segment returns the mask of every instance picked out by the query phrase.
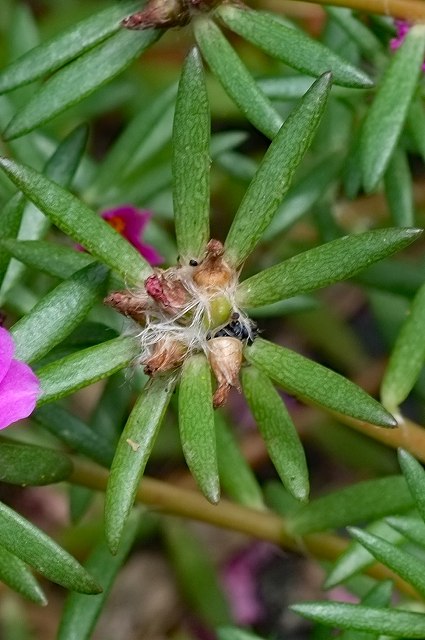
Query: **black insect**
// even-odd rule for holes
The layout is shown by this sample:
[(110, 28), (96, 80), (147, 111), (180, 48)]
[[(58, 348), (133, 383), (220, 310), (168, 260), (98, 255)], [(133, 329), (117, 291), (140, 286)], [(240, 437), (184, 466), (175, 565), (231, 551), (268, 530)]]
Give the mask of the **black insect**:
[(189, 265), (193, 267), (198, 266), (198, 262), (196, 260), (192, 259), (190, 259), (189, 264)]
[(239, 321), (239, 313), (233, 313), (231, 322), (214, 334), (214, 337), (231, 337), (239, 339), (241, 341), (246, 341), (248, 345), (251, 345), (259, 332), (257, 325), (254, 321), (250, 320), (250, 332), (247, 327), (247, 326)]

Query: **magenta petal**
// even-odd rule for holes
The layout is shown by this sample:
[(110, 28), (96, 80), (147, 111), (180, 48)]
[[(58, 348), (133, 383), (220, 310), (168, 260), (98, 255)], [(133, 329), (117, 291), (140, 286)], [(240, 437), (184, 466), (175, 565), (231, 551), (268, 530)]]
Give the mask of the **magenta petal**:
[(0, 327), (0, 383), (6, 375), (8, 371), (12, 361), (14, 350), (14, 345), (12, 337), (10, 333), (4, 328)]
[(0, 385), (0, 429), (7, 427), (12, 423), (29, 416), (35, 408), (36, 401), (39, 390), (39, 382), (36, 376), (29, 366), (24, 363), (18, 361), (12, 360), (7, 373)]
[(109, 220), (115, 218), (121, 218), (126, 224), (126, 228), (123, 235), (132, 242), (133, 237), (139, 238), (152, 215), (150, 211), (146, 210), (140, 210), (130, 205), (124, 205), (102, 212), (101, 215), (104, 220)]
[(157, 252), (155, 248), (150, 245), (148, 245), (138, 242), (137, 244), (133, 243), (135, 247), (145, 259), (151, 266), (158, 266), (164, 262), (164, 258)]

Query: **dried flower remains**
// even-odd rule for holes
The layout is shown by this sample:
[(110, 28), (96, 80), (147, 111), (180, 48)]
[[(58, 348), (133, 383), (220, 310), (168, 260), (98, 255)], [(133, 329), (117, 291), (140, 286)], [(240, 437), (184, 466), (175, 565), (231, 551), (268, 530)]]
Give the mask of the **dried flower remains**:
[(106, 303), (133, 320), (139, 325), (139, 337), (141, 348), (140, 362), (144, 368), (145, 373), (153, 377), (177, 369), (190, 354), (203, 352), (208, 359), (217, 382), (213, 403), (215, 407), (223, 406), (232, 387), (239, 388), (238, 377), (243, 358), (242, 353), (244, 344), (252, 343), (256, 334), (256, 326), (236, 303), (236, 289), (238, 282), (238, 273), (226, 259), (222, 243), (211, 239), (206, 248), (205, 255), (199, 260), (192, 259), (165, 270), (155, 269), (153, 274), (147, 278), (139, 290), (113, 292), (105, 299)]

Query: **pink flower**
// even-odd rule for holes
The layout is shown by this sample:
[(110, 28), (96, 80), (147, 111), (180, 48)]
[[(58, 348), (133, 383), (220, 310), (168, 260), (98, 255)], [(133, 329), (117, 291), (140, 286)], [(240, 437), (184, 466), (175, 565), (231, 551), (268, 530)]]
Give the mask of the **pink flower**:
[(222, 572), (222, 579), (224, 588), (228, 596), (234, 620), (239, 625), (251, 625), (259, 623), (264, 617), (266, 612), (257, 589), (258, 576), (264, 566), (272, 559), (276, 548), (267, 543), (255, 542), (229, 559)]
[(152, 216), (151, 212), (147, 210), (141, 210), (131, 205), (123, 205), (101, 212), (102, 218), (131, 243), (139, 252), (144, 257), (148, 263), (154, 266), (161, 264), (164, 260), (153, 246), (143, 243), (141, 239), (145, 228)]
[[(395, 19), (394, 21), (394, 25), (396, 29), (396, 36), (390, 40), (390, 49), (393, 51), (397, 50), (403, 43), (409, 31), (412, 26), (412, 24), (405, 20)], [(422, 66), (422, 70), (425, 71), (425, 60)]]
[(14, 349), (14, 345), (12, 337), (6, 329), (0, 327), (0, 430), (19, 420), (28, 417), (34, 410), (39, 389), (39, 381), (31, 369), (27, 364), (13, 359)]

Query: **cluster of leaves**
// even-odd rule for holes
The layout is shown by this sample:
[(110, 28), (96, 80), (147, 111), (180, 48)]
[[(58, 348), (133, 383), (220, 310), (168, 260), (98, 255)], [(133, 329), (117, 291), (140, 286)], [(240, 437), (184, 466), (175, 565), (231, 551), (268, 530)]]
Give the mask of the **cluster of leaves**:
[[(111, 469), (106, 498), (106, 539), (93, 552), (85, 569), (51, 539), (4, 504), (0, 509), (0, 577), (6, 584), (37, 603), (45, 597), (27, 566), (73, 591), (65, 608), (59, 638), (89, 637), (113, 580), (140, 530), (138, 514), (129, 518), (139, 485), (169, 404), (174, 412), (174, 377), (160, 377), (148, 383), (139, 372), (124, 385), (121, 371), (138, 358), (138, 342), (132, 337), (120, 337), (117, 317), (97, 304), (109, 289), (140, 285), (152, 271), (142, 257), (92, 210), (119, 202), (158, 206), (165, 219), (174, 210), (176, 237), (170, 237), (158, 223), (152, 230), (171, 264), (178, 255), (200, 255), (209, 237), (210, 157), (234, 178), (249, 183), (225, 241), (226, 254), (236, 267), (242, 264), (263, 240), (269, 255), (264, 271), (249, 263), (252, 272), (238, 288), (239, 304), (261, 316), (284, 311), (284, 304), (311, 305), (311, 298), (298, 297), (352, 276), (410, 244), (421, 233), (414, 226), (412, 183), (407, 161), (407, 150), (425, 155), (425, 116), (417, 87), (425, 48), (424, 26), (415, 26), (389, 64), (385, 53), (386, 25), (378, 22), (370, 29), (349, 11), (331, 9), (322, 44), (280, 18), (227, 3), (193, 18), (193, 31), (197, 45), (185, 60), (178, 88), (170, 86), (130, 121), (99, 166), (86, 154), (87, 128), (80, 125), (58, 144), (52, 135), (36, 130), (114, 78), (163, 35), (159, 28), (130, 33), (120, 27), (120, 20), (141, 5), (131, 2), (113, 5), (24, 54), (0, 73), (1, 101), (0, 116), (9, 157), (1, 159), (0, 303), (19, 318), (12, 328), (17, 357), (36, 368), (42, 390), (33, 422), (82, 456)], [(384, 407), (344, 377), (288, 349), (260, 339), (246, 349), (241, 385), (278, 473), (287, 491), (299, 502), (308, 500), (309, 481), (303, 448), (289, 414), (274, 385), (325, 410), (384, 427), (396, 426), (392, 415), (417, 383), (425, 355), (420, 333), (425, 308), (422, 270), (387, 260), (364, 273), (363, 281), (382, 291), (416, 295), (411, 312), (398, 337), (381, 387)], [(423, 522), (416, 516), (378, 521), (416, 507), (423, 518), (421, 491), (424, 481), (420, 466), (406, 453), (400, 454), (404, 476), (374, 480), (294, 508), (288, 522), (294, 537), (377, 519), (371, 532), (350, 530), (356, 541), (336, 564), (327, 580), (328, 587), (348, 581), (376, 558), (424, 595), (423, 566), (392, 542), (381, 540), (382, 531), (397, 530), (396, 544), (421, 544)], [(183, 451), (201, 490), (209, 497), (216, 494), (219, 480), (230, 498), (250, 507), (263, 508), (265, 499), (227, 424), (227, 416), (213, 413), (211, 379), (206, 360), (199, 354), (184, 362), (177, 407)], [(317, 604), (298, 606), (297, 611), (324, 624), (377, 634), (390, 633), (399, 637), (423, 637), (424, 614), (382, 609), (389, 606), (389, 586), (373, 584), (361, 605)], [(46, 484), (74, 478), (72, 460), (63, 452), (1, 439), (1, 481), (17, 484)], [(244, 137), (236, 130), (210, 137), (210, 113), (201, 54), (228, 94), (250, 122), (272, 141), (260, 164), (246, 160), (236, 148)], [(343, 184), (349, 196), (380, 188), (382, 178), (394, 227), (345, 236), (332, 216), (328, 195)], [(221, 31), (223, 25), (298, 72), (255, 80)], [(323, 243), (282, 261), (281, 236), (315, 205), (319, 211), (317, 225)], [(71, 413), (61, 399), (103, 378), (109, 378), (89, 425)], [(93, 496), (90, 490), (73, 487), (70, 506), (75, 519), (83, 515)], [(181, 536), (169, 527), (168, 534), (178, 566), (187, 550)], [(358, 67), (364, 57), (378, 79), (371, 108), (365, 109), (365, 92), (373, 91), (373, 80)], [(50, 228), (51, 223), (90, 252), (78, 252)], [(293, 183), (294, 175), (310, 147), (314, 150), (304, 173)], [(161, 154), (172, 136), (172, 170)], [(15, 24), (28, 26), (28, 15), (17, 5)], [(49, 78), (28, 95), (22, 87), (45, 76)], [(224, 630), (222, 638), (243, 638), (245, 632)], [(50, 278), (29, 281), (27, 268)], [(193, 584), (206, 568), (194, 562)], [(139, 395), (129, 415), (128, 405), (133, 393)], [(219, 614), (211, 622), (231, 622)], [(269, 503), (279, 513), (279, 498)], [(349, 63), (334, 48), (344, 50)], [(207, 589), (202, 606), (210, 600)]]

